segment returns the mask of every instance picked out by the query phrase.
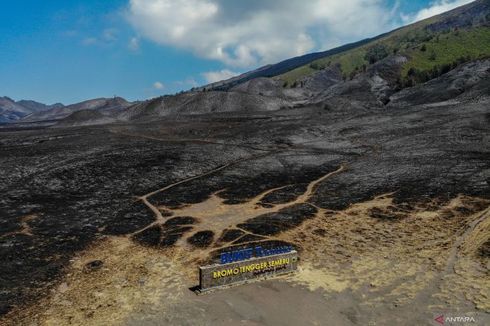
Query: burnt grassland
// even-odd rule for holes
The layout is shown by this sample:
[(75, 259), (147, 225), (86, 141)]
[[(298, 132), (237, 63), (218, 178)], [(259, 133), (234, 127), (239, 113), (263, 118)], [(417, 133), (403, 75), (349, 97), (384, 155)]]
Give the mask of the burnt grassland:
[[(317, 107), (283, 110), (264, 114), (208, 115), (127, 125), (121, 124), (95, 127), (8, 131), (0, 132), (0, 261), (0, 314), (5, 315), (41, 298), (59, 283), (73, 257), (101, 239), (114, 236), (128, 238), (136, 244), (172, 253), (173, 248), (184, 248), (190, 258), (188, 268), (195, 268), (197, 263), (212, 260), (221, 250), (250, 243), (291, 243), (307, 257), (315, 253), (310, 241), (337, 238), (342, 243), (341, 225), (354, 234), (361, 232), (346, 226), (348, 221), (338, 216), (358, 216), (351, 208), (389, 193), (390, 205), (370, 206), (359, 218), (359, 229), (372, 223), (378, 227), (392, 228), (421, 212), (439, 211), (455, 229), (465, 227), (469, 222), (464, 217), (487, 210), (489, 196), (490, 144), (487, 106), (484, 102), (432, 107), (377, 108), (355, 111), (348, 106), (327, 111)], [(338, 250), (339, 261), (367, 248), (344, 243)], [(488, 234), (483, 235), (474, 251), (482, 262), (488, 259)], [(389, 233), (379, 232), (377, 246), (391, 239)], [(462, 195), (467, 199), (459, 205), (448, 207), (450, 202)], [(367, 236), (363, 241), (376, 243), (376, 239)], [(433, 223), (442, 229), (443, 219)], [(421, 225), (425, 228), (433, 225), (425, 220)]]

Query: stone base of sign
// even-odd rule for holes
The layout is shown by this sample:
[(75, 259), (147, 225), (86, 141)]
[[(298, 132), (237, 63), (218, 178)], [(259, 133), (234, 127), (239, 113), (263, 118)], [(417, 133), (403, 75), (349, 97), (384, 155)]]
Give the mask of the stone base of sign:
[(270, 256), (253, 258), (243, 261), (226, 264), (219, 264), (204, 266), (199, 268), (200, 278), (199, 288), (197, 292), (201, 293), (229, 286), (247, 283), (293, 272), (297, 269), (298, 256), (296, 250), (291, 252)]

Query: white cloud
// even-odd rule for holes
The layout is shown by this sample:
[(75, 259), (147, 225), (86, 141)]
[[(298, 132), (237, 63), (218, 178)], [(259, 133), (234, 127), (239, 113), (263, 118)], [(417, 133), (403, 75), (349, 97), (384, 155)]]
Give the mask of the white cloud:
[(111, 43), (116, 41), (118, 32), (117, 29), (113, 28), (107, 28), (102, 32), (102, 36), (101, 39), (107, 43)]
[(227, 69), (222, 69), (224, 70), (216, 71), (211, 71), (202, 73), (202, 75), (208, 83), (212, 83), (220, 81), (225, 80), (238, 75), (239, 73), (231, 71)]
[(153, 88), (157, 90), (161, 90), (165, 88), (164, 84), (158, 81), (153, 84)]
[(201, 57), (218, 60), (232, 67), (249, 67), (259, 64), (274, 63), (280, 60), (321, 49), (325, 45), (345, 43), (378, 34), (396, 26), (398, 18), (393, 11), (385, 6), (385, 2), (380, 0), (351, 0), (347, 1), (329, 0), (256, 0), (240, 1), (218, 0), (130, 0), (127, 13), (128, 19), (140, 35), (161, 44), (189, 50)]
[(140, 43), (139, 38), (135, 37), (133, 37), (129, 40), (128, 44), (128, 48), (133, 51), (138, 51), (140, 47)]
[(199, 84), (194, 78), (190, 77), (183, 80), (182, 80), (174, 82), (175, 86), (182, 87), (197, 87)]
[(113, 44), (117, 41), (118, 37), (118, 30), (114, 28), (108, 28), (103, 30), (101, 34), (97, 37), (94, 36), (86, 37), (82, 40), (82, 44), (87, 46), (94, 45), (104, 46)]
[(405, 23), (410, 23), (422, 20), (442, 13), (474, 1), (475, 0), (456, 0), (452, 1), (446, 0), (439, 0), (430, 4), (430, 6), (422, 9), (413, 15), (402, 15), (402, 18)]
[(98, 41), (97, 38), (93, 37), (87, 37), (82, 40), (82, 44), (87, 46), (91, 45), (95, 45)]

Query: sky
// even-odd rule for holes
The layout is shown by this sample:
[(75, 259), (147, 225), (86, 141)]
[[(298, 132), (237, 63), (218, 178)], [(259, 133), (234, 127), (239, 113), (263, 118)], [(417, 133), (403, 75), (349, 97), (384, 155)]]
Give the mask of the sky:
[(59, 102), (68, 104), (99, 97), (121, 96), (129, 100), (140, 100), (176, 92), (223, 79), (269, 64), (302, 54), (325, 50), (382, 33), (470, 2), (470, 0), (307, 0), (62, 0), (21, 0), (17, 1), (2, 1), (0, 13), (0, 96), (8, 96), (16, 100), (30, 99), (49, 104)]

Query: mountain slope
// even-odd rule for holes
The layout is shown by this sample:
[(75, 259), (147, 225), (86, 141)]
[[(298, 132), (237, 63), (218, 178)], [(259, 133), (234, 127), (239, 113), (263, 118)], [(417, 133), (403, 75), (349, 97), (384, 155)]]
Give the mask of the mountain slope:
[(318, 59), (323, 58), (347, 51), (371, 42), (385, 35), (384, 33), (382, 35), (372, 38), (365, 39), (360, 41), (344, 45), (330, 50), (302, 55), (282, 61), (276, 64), (268, 65), (226, 80), (213, 83), (197, 89), (198, 90), (206, 89), (209, 90), (227, 90), (232, 87), (253, 79), (263, 77), (272, 77), (280, 75)]
[(289, 87), (296, 87), (301, 80), (329, 66), (339, 66), (345, 79), (351, 79), (357, 74), (366, 70), (369, 66), (386, 57), (396, 54), (407, 57), (407, 61), (403, 66), (399, 76), (400, 86), (405, 87), (424, 82), (447, 72), (462, 63), (490, 56), (490, 0), (480, 0), (388, 33), (378, 38), (374, 41), (344, 52), (319, 59), (275, 77), (281, 80)]
[(64, 106), (59, 103), (51, 105), (46, 105), (35, 101), (29, 100), (25, 100), (15, 101), (8, 97), (0, 97), (0, 123), (9, 123), (14, 122), (30, 114), (44, 111), (49, 110), (53, 108), (58, 108)]
[[(447, 66), (490, 56), (490, 0), (479, 0), (445, 13), (418, 22), (372, 38), (349, 44), (326, 51), (308, 54), (283, 61), (276, 64), (265, 66), (258, 69), (227, 80), (207, 85), (197, 90), (226, 90), (255, 78), (264, 77), (275, 77), (288, 87), (296, 87), (301, 80), (331, 65), (340, 65), (344, 79), (350, 78), (361, 71), (365, 71), (366, 67), (382, 58), (392, 54), (402, 54), (409, 58), (400, 75), (400, 83), (406, 82), (406, 86), (428, 80), (429, 75), (440, 75), (440, 72), (434, 73), (434, 69), (447, 71)], [(408, 76), (409, 69), (413, 67), (412, 74)]]
[[(314, 105), (324, 106), (331, 102), (343, 101), (349, 105), (377, 107), (384, 106), (392, 101), (399, 102), (404, 98), (412, 96), (412, 87), (438, 78), (462, 66), (470, 73), (458, 75), (459, 81), (447, 82), (446, 76), (422, 89), (421, 92), (435, 91), (434, 97), (423, 95), (431, 103), (453, 98), (467, 91), (467, 86), (459, 87), (458, 85), (473, 85), (471, 73), (488, 76), (479, 69), (487, 66), (490, 55), (490, 0), (480, 0), (445, 13), (370, 39), (322, 53), (317, 53), (287, 60), (276, 65), (268, 66), (244, 74), (226, 81), (215, 83), (199, 89), (172, 97), (151, 100), (125, 110), (116, 118), (126, 120), (183, 114), (187, 115), (220, 112), (249, 111), (268, 111), (282, 108), (303, 107)], [(256, 77), (277, 73), (295, 65), (321, 56), (321, 58), (274, 77)], [(445, 87), (450, 87), (451, 91), (444, 95)], [(406, 92), (397, 95), (402, 89), (410, 89)], [(475, 65), (471, 62), (481, 62)]]
[(37, 112), (49, 110), (50, 109), (63, 107), (64, 105), (60, 103), (56, 103), (51, 105), (48, 105), (34, 101), (30, 100), (21, 100), (16, 102), (23, 107), (30, 109), (33, 112)]
[(26, 108), (18, 104), (13, 100), (7, 97), (0, 97), (0, 123), (6, 123), (17, 120), (26, 115), (30, 113)]
[(124, 99), (119, 97), (113, 98), (101, 98), (89, 100), (63, 107), (55, 107), (49, 110), (31, 114), (23, 118), (21, 122), (30, 122), (50, 120), (59, 120), (69, 116), (73, 113), (82, 110), (96, 110), (100, 112), (105, 112), (108, 114), (112, 114), (120, 110), (128, 107), (132, 104)]

